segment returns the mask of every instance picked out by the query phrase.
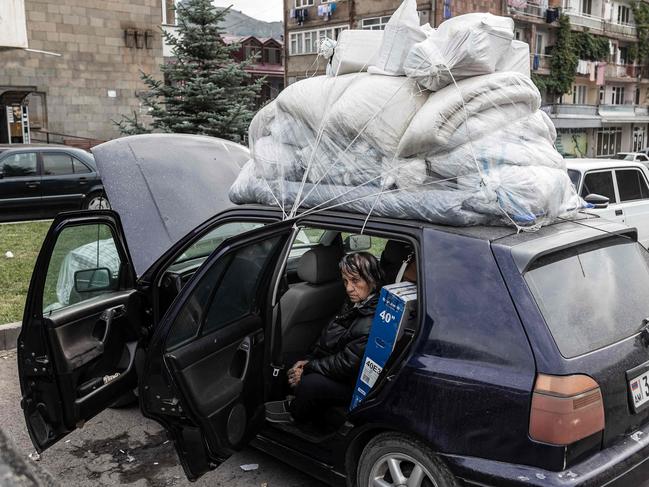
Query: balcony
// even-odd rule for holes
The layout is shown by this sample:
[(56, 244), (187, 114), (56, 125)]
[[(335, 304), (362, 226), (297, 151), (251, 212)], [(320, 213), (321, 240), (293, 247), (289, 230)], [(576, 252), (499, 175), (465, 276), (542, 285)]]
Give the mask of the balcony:
[(545, 22), (547, 6), (543, 7), (530, 1), (526, 2), (522, 2), (513, 0), (508, 0), (508, 6), (509, 14), (513, 16), (521, 16), (532, 17), (540, 21)]
[(602, 121), (608, 123), (645, 123), (649, 122), (649, 109), (645, 106), (630, 104), (624, 104), (620, 105), (599, 105), (599, 113), (602, 118)]
[(549, 115), (555, 115), (572, 117), (577, 118), (595, 118), (599, 115), (597, 106), (588, 105), (564, 104), (543, 105), (542, 109)]
[(635, 26), (630, 24), (622, 24), (600, 17), (584, 13), (573, 7), (567, 7), (563, 10), (570, 18), (571, 24), (577, 26), (584, 27), (592, 30), (626, 36), (633, 37), (637, 37), (637, 30)]
[(539, 54), (533, 54), (529, 56), (533, 73), (534, 72), (540, 72), (541, 74), (545, 74), (549, 73), (550, 69), (551, 60), (552, 56)]
[(613, 78), (617, 80), (636, 81), (645, 74), (645, 66), (626, 64), (608, 64), (606, 67), (605, 75), (607, 79)]

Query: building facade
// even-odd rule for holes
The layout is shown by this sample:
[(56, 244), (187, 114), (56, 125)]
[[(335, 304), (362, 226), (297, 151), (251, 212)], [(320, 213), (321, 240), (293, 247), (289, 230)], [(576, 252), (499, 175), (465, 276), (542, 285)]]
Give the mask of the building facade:
[(253, 36), (239, 36), (223, 35), (223, 39), (226, 44), (235, 45), (240, 47), (234, 52), (232, 57), (239, 62), (252, 58), (256, 59), (245, 69), (254, 79), (264, 78), (259, 103), (262, 105), (275, 98), (284, 87), (284, 67), (283, 63), (284, 53), (284, 47), (282, 42), (272, 38), (260, 38)]
[[(572, 91), (559, 99), (552, 99), (543, 93), (544, 109), (552, 119), (558, 131), (557, 149), (568, 157), (607, 157), (622, 151), (636, 151), (648, 146), (649, 114), (647, 106), (649, 102), (649, 74), (646, 66), (637, 66), (631, 58), (632, 48), (638, 41), (632, 9), (633, 0), (439, 0), (417, 1), (421, 24), (428, 23), (435, 27), (448, 18), (472, 12), (486, 12), (513, 17), (516, 26), (515, 37), (528, 43), (531, 51), (530, 64), (537, 75), (546, 76), (550, 74), (550, 61), (558, 27), (558, 17), (562, 12), (569, 16), (573, 32), (587, 31), (606, 40), (610, 50), (603, 59), (596, 61), (580, 60)], [(312, 75), (325, 73), (326, 62), (317, 55), (319, 40), (325, 37), (336, 38), (343, 29), (383, 29), (394, 11), (400, 6), (402, 0), (284, 0), (286, 38), (286, 58), (285, 67), (287, 84)]]
[(0, 72), (0, 143), (21, 143), (50, 140), (59, 142), (73, 140), (77, 137), (105, 140), (120, 136), (113, 122), (136, 111), (140, 116), (140, 103), (136, 95), (144, 86), (140, 79), (140, 71), (160, 76), (159, 66), (162, 62), (162, 42), (159, 30), (162, 14), (161, 0), (118, 0), (110, 2), (99, 0), (11, 0), (18, 13), (3, 22), (22, 23), (26, 26), (26, 45), (21, 48), (12, 47), (5, 43), (0, 49), (0, 62), (3, 68)]

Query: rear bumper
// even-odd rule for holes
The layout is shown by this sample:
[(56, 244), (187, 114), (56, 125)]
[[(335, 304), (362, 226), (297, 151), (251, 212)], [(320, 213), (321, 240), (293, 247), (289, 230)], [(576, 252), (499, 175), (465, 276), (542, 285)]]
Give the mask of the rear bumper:
[(554, 472), (528, 466), (505, 463), (489, 460), (451, 455), (444, 456), (449, 467), (457, 477), (461, 478), (469, 485), (501, 487), (540, 486), (625, 487), (649, 487), (649, 424), (621, 441), (564, 471)]

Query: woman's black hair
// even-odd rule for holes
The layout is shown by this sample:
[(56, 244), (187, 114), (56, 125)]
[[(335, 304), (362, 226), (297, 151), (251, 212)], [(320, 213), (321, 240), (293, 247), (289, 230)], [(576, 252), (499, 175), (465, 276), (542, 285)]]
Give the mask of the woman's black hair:
[(367, 252), (358, 252), (345, 255), (340, 261), (339, 266), (340, 270), (353, 275), (358, 275), (370, 285), (371, 292), (376, 292), (383, 284), (384, 277), (378, 261), (375, 256)]

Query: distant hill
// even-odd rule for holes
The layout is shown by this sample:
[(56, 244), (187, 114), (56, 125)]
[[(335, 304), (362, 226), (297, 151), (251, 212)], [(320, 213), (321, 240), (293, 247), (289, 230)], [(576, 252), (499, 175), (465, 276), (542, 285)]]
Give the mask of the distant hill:
[(243, 36), (253, 35), (257, 37), (272, 37), (279, 40), (284, 34), (283, 22), (266, 22), (250, 17), (239, 11), (231, 9), (222, 25), (227, 34)]

